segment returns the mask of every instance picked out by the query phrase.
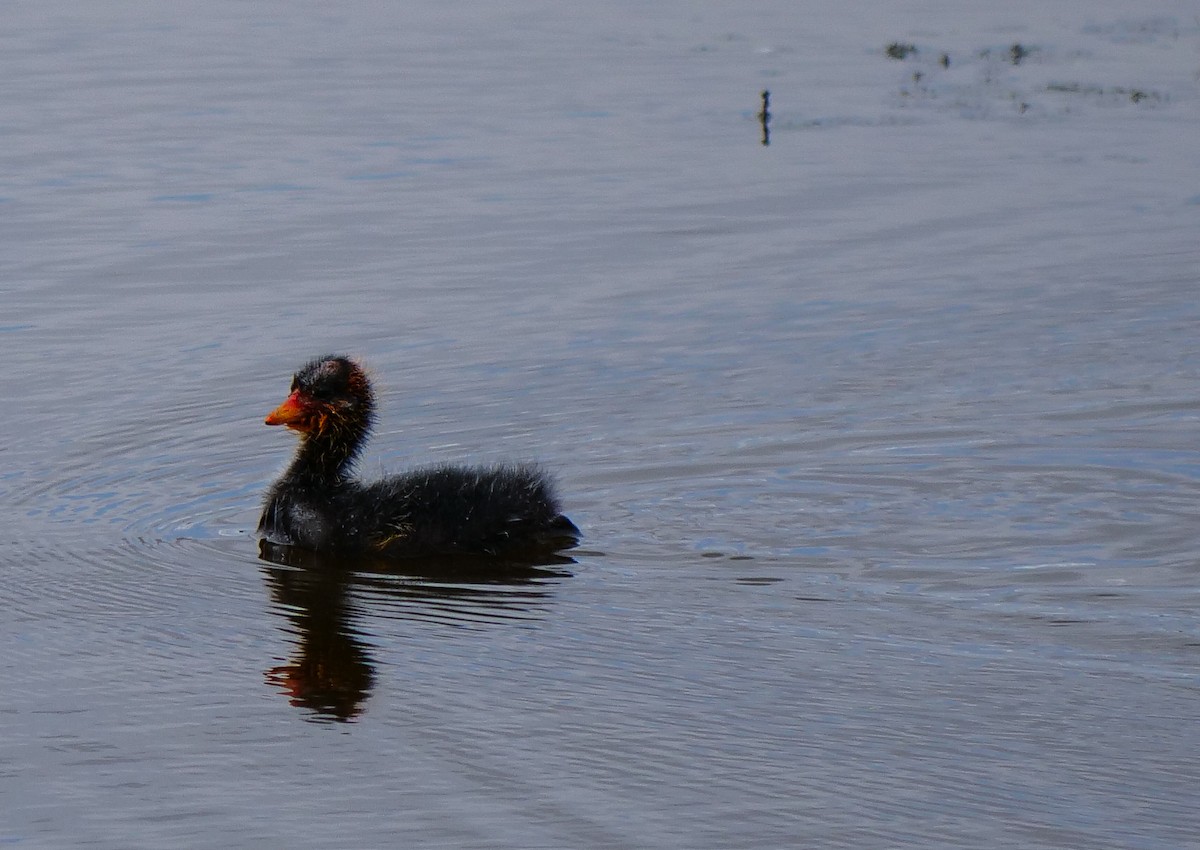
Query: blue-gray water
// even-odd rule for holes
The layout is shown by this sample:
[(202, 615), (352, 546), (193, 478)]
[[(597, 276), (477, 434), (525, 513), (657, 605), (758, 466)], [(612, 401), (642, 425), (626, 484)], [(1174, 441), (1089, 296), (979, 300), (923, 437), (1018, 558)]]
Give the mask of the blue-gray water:
[[(0, 845), (25, 848), (432, 847), (465, 848), (1175, 848), (1200, 846), (1200, 539), (1194, 519), (1200, 495), (1200, 298), (1200, 27), (1191, 4), (1014, 3), (986, 12), (947, 2), (889, 4), (870, 11), (835, 3), (614, 2), (579, 8), (545, 3), (8, 3), (0, 36), (0, 423)], [(419, 568), (383, 575), (261, 560), (253, 533), (261, 493), (291, 453), (291, 436), (261, 425), (303, 360), (329, 350), (361, 356), (380, 384), (381, 422), (362, 467), (367, 475), (426, 461), (538, 459), (554, 472), (585, 541), (565, 562), (507, 575)], [(760, 90), (772, 90), (771, 145), (760, 145)], [(884, 55), (891, 42), (919, 48), (901, 62)]]

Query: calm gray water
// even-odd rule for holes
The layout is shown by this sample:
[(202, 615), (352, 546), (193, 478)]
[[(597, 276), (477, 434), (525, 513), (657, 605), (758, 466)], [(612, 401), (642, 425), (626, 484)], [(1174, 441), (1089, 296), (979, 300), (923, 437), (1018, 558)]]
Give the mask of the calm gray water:
[[(24, 848), (1162, 848), (1200, 847), (1200, 537), (1198, 533), (1200, 400), (1200, 28), (1193, 4), (1153, 0), (1133, 18), (1124, 2), (1009, 3), (987, 12), (948, 2), (901, 2), (870, 11), (831, 2), (491, 3), (7, 3), (0, 35), (0, 383), (6, 400), (0, 463), (0, 845)], [(261, 494), (291, 453), (291, 436), (261, 425), (303, 360), (328, 350), (361, 356), (380, 383), (381, 422), (362, 467), (368, 476), (422, 461), (538, 459), (555, 473), (584, 543), (559, 563), (499, 572), (425, 563), (382, 575), (300, 558), (263, 560), (253, 533)], [(760, 90), (772, 90), (771, 145), (760, 144)], [(903, 61), (884, 55), (893, 41), (918, 48)]]

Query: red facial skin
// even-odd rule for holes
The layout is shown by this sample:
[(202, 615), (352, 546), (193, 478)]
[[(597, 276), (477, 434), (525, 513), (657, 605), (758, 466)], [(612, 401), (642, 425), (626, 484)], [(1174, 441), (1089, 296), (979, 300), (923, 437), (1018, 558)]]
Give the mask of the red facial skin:
[(286, 400), (268, 415), (264, 421), (267, 426), (284, 425), (296, 431), (305, 432), (312, 430), (314, 424), (314, 406), (311, 399), (299, 390), (294, 390)]

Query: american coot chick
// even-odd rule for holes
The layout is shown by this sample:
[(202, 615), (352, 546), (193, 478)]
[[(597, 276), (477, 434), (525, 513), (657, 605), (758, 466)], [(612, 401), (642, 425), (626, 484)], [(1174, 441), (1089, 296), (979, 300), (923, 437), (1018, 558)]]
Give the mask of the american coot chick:
[(415, 470), (365, 485), (352, 477), (352, 468), (374, 419), (374, 398), (367, 376), (359, 365), (340, 355), (315, 358), (294, 375), (288, 398), (265, 418), (266, 425), (285, 425), (299, 434), (300, 443), (292, 464), (268, 492), (258, 530), (270, 542), (329, 552), (394, 558), (456, 553), (494, 555), (568, 548), (576, 543), (580, 531), (562, 514), (549, 477), (535, 465), (503, 465), (488, 467), (438, 466)]

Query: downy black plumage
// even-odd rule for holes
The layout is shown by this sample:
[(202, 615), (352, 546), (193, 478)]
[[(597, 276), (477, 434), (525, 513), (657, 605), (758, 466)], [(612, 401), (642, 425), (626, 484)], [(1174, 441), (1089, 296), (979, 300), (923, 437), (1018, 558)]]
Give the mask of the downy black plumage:
[(270, 542), (320, 551), (392, 558), (448, 554), (502, 555), (527, 551), (554, 551), (575, 545), (580, 531), (562, 514), (549, 476), (534, 464), (517, 464), (480, 467), (440, 466), (418, 469), (365, 484), (353, 478), (353, 466), (374, 420), (374, 399), (370, 383), (359, 365), (344, 357), (332, 355), (314, 359), (293, 376), (289, 397), (265, 419), (267, 425), (285, 425), (299, 434), (300, 443), (292, 464), (268, 492), (258, 530)]

